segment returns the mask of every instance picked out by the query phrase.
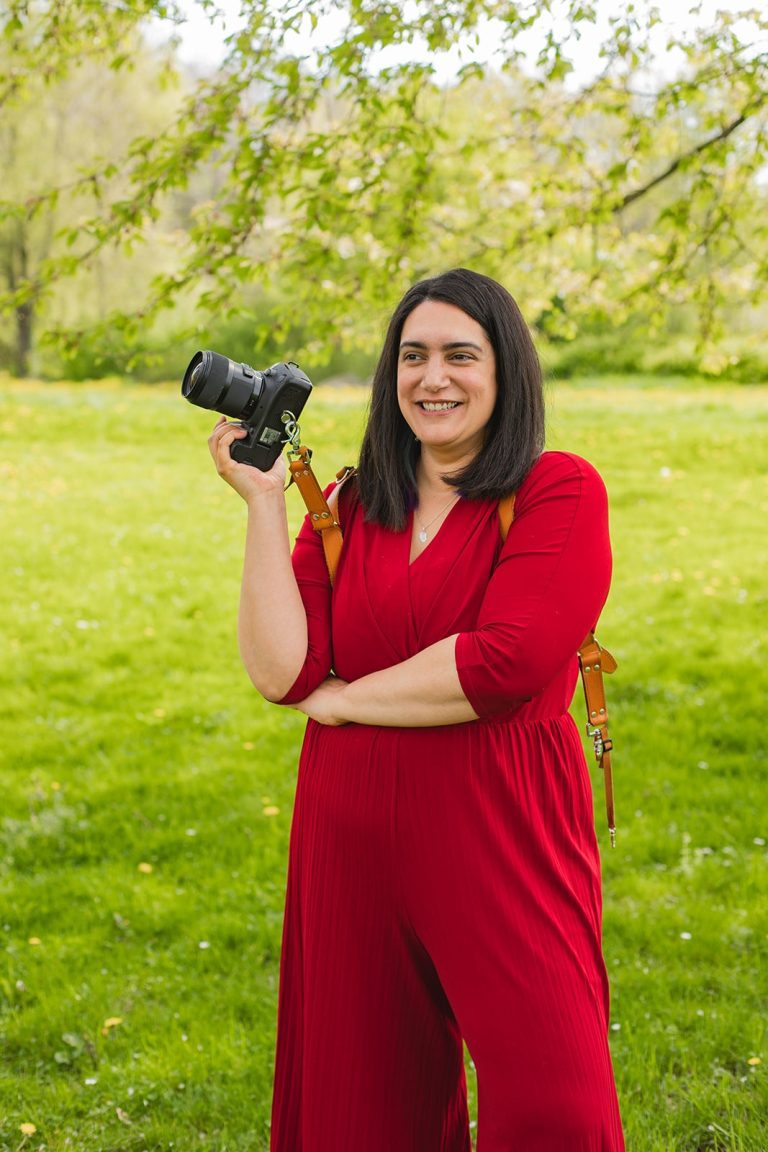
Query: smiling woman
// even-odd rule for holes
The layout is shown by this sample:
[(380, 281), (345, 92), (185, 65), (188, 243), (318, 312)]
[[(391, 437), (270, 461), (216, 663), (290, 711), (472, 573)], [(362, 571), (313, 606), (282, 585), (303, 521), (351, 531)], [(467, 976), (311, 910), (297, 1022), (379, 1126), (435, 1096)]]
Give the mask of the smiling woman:
[[(448, 473), (468, 464), (481, 448), (495, 406), (497, 390), (493, 349), (481, 325), (455, 306), (438, 300), (426, 300), (409, 315), (403, 327), (398, 366), (397, 387), (398, 400), (402, 416), (424, 448), (428, 445), (443, 471)], [(438, 487), (446, 487), (441, 478)]]
[[(391, 320), (373, 382), (370, 418), (361, 450), (359, 486), (367, 514), (393, 529), (401, 529), (415, 502), (426, 520), (433, 504), (453, 488), (469, 499), (498, 499), (515, 491), (544, 446), (544, 409), (540, 367), (531, 336), (515, 301), (500, 284), (462, 268), (414, 286), (404, 297)], [(449, 402), (458, 407), (434, 408)]]
[[(247, 500), (249, 512), (240, 619), (241, 651), (251, 678), (263, 695), (308, 715), (296, 790), (282, 954), (271, 1144), (273, 1152), (364, 1149), (368, 1152), (468, 1152), (470, 1145), (462, 1039), (478, 1070), (478, 1128), (484, 1152), (622, 1152), (624, 1146), (608, 1045), (608, 989), (601, 949), (600, 876), (589, 778), (579, 735), (568, 711), (577, 676), (576, 650), (600, 613), (608, 589), (611, 563), (605, 490), (594, 468), (571, 453), (543, 452), (542, 378), (530, 335), (511, 295), (493, 280), (461, 268), (413, 286), (394, 312), (377, 369), (357, 478), (339, 496), (345, 544), (331, 589), (320, 538), (308, 518), (290, 555), (284, 504), (282, 459), (266, 474), (232, 461), (228, 447), (242, 432), (223, 422), (209, 441), (220, 473)], [(504, 542), (498, 528), (498, 499), (515, 492), (515, 518)]]
[(429, 531), (435, 532), (460, 494), (445, 479), (469, 464), (482, 448), (495, 405), (497, 394), (494, 351), (482, 326), (456, 306), (439, 300), (425, 300), (410, 313), (403, 327), (397, 375), (397, 393), (400, 412), (420, 445), (418, 516), (414, 516), (410, 559), (414, 560), (429, 540)]

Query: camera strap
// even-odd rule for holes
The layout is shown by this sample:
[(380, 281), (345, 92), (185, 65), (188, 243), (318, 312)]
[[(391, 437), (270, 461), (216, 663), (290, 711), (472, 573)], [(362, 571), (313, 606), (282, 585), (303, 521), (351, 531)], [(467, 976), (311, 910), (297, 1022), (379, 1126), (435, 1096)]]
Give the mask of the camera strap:
[(607, 818), (611, 845), (615, 847), (615, 822), (611, 754), (613, 743), (608, 732), (608, 712), (602, 673), (613, 673), (617, 667), (616, 659), (595, 639), (594, 631), (590, 631), (578, 652), (578, 657), (587, 711), (586, 734), (593, 739), (595, 759), (603, 772)]
[[(608, 732), (608, 712), (603, 677), (603, 673), (612, 674), (617, 668), (616, 660), (596, 639), (593, 628), (588, 634), (578, 650), (578, 659), (587, 710), (586, 734), (593, 740), (595, 758), (603, 772), (607, 818), (611, 846), (615, 847), (615, 821), (611, 756), (613, 744)], [(501, 499), (498, 504), (498, 517), (501, 536), (505, 541), (514, 517), (515, 493)]]
[(290, 481), (296, 484), (307, 508), (312, 526), (321, 536), (327, 568), (332, 582), (341, 555), (343, 540), (341, 528), (338, 518), (338, 495), (342, 486), (355, 472), (355, 468), (347, 467), (337, 473), (337, 484), (330, 496), (330, 506), (311, 468), (311, 450), (303, 444), (289, 452), (288, 468), (290, 475)]

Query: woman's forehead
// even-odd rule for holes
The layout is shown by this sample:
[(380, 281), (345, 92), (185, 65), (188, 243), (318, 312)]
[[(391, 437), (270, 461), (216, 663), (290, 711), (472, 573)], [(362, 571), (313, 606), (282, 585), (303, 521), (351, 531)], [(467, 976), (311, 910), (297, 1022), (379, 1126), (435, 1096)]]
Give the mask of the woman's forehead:
[(413, 343), (444, 346), (451, 345), (473, 344), (480, 347), (487, 347), (490, 342), (484, 328), (475, 320), (460, 308), (444, 301), (426, 300), (413, 309), (404, 322), (401, 334), (401, 346), (405, 343)]

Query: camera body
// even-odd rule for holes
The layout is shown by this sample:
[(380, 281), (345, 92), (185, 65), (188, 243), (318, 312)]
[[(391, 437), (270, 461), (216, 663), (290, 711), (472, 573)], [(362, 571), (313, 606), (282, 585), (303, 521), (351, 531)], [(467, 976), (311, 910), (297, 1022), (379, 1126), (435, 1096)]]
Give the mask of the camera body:
[(313, 386), (305, 373), (293, 362), (278, 363), (263, 371), (258, 371), (244, 363), (239, 363), (211, 350), (201, 350), (195, 353), (184, 374), (181, 390), (184, 397), (197, 406), (216, 411), (239, 421), (248, 435), (233, 442), (229, 451), (233, 459), (265, 471), (271, 468), (288, 439), (286, 426), (297, 420)]

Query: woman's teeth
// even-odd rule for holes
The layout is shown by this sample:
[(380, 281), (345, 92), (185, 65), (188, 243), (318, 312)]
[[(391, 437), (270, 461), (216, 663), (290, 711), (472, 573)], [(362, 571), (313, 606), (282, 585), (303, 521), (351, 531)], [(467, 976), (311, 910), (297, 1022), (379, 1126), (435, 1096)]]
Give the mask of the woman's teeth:
[(440, 411), (452, 409), (458, 406), (458, 402), (421, 402), (422, 408), (426, 411)]

